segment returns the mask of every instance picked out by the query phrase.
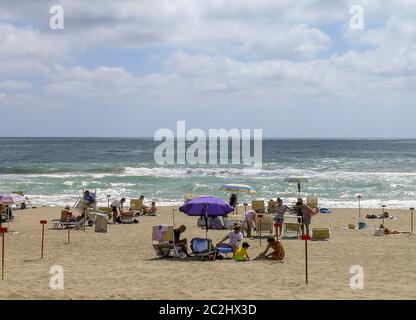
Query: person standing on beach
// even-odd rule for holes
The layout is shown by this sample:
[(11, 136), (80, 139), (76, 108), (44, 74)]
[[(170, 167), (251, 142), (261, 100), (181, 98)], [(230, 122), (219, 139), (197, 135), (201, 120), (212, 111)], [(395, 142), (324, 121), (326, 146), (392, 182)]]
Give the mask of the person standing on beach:
[(118, 214), (122, 215), (123, 211), (123, 204), (124, 204), (126, 200), (125, 198), (121, 198), (120, 200), (113, 200), (111, 203), (112, 212), (113, 216), (113, 222), (116, 223), (117, 221)]
[(251, 232), (253, 228), (255, 228), (256, 225), (255, 224), (256, 214), (254, 210), (249, 210), (244, 213), (244, 229), (245, 229), (247, 233), (247, 237), (251, 237)]
[(282, 228), (284, 221), (284, 215), (288, 209), (289, 208), (285, 205), (283, 205), (283, 203), (282, 199), (278, 197), (277, 200), (277, 204), (275, 207), (276, 214), (275, 215), (274, 219), (275, 223), (276, 231), (277, 232), (276, 237), (279, 237), (282, 233)]
[(237, 198), (236, 194), (231, 194), (229, 201), (229, 205), (235, 208), (237, 204)]
[(313, 213), (313, 209), (303, 203), (303, 201), (297, 201), (296, 206), (298, 211), (298, 215), (303, 217), (302, 218), (302, 222), (301, 226), (302, 236), (303, 238), (305, 235), (305, 228), (306, 230), (306, 237), (310, 237), (309, 232), (309, 227)]

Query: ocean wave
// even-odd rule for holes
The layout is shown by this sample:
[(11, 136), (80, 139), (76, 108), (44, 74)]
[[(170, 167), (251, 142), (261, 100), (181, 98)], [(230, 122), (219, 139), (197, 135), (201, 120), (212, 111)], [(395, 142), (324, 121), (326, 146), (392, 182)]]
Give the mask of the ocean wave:
[(44, 167), (0, 167), (0, 174), (28, 175), (37, 175), (58, 174), (79, 175), (91, 173), (91, 174), (98, 173), (119, 174), (124, 172), (124, 167), (120, 166), (112, 167), (96, 167), (88, 168), (87, 163), (81, 167)]

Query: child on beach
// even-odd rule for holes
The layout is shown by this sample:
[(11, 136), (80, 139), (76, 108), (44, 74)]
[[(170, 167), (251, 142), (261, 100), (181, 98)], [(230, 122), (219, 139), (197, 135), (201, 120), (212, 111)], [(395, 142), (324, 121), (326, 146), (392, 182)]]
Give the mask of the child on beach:
[(246, 261), (250, 260), (249, 255), (248, 257), (247, 251), (249, 247), (249, 244), (246, 242), (244, 242), (241, 247), (237, 248), (234, 255), (234, 259), (237, 261)]
[[(268, 260), (268, 259), (272, 260), (283, 261), (283, 260), (285, 256), (285, 252), (283, 247), (281, 243), (273, 238), (274, 237), (269, 237), (267, 240), (268, 244), (264, 252), (259, 255), (259, 256), (254, 259), (257, 260), (261, 260), (265, 259)], [(274, 250), (270, 253), (268, 253), (268, 252), (270, 249)]]

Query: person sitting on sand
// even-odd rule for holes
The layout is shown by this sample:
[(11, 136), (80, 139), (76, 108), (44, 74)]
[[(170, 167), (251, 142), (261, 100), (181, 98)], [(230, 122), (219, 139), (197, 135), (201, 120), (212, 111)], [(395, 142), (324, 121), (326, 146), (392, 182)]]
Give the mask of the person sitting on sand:
[(120, 200), (113, 200), (111, 203), (112, 212), (113, 218), (113, 222), (115, 223), (117, 222), (117, 218), (119, 214), (121, 215), (123, 211), (123, 204), (124, 204), (126, 200), (125, 198), (121, 198)]
[[(268, 244), (264, 252), (259, 255), (255, 260), (270, 259), (272, 260), (283, 261), (283, 260), (285, 256), (285, 252), (283, 247), (281, 243), (273, 238), (274, 237), (269, 237), (267, 240)], [(270, 253), (268, 253), (269, 249), (274, 250)]]
[(154, 201), (151, 202), (151, 206), (146, 212), (146, 214), (150, 216), (156, 216), (157, 208)]
[(247, 251), (250, 246), (247, 242), (244, 242), (241, 247), (237, 248), (234, 255), (234, 259), (237, 261), (246, 261), (250, 260), (249, 255), (248, 257)]
[(186, 227), (185, 225), (181, 225), (180, 227), (173, 230), (174, 238), (174, 244), (177, 246), (181, 247), (183, 251), (186, 255), (188, 257), (190, 257), (190, 255), (188, 252), (187, 238), (181, 239), (180, 240), (180, 235), (186, 231)]
[[(235, 225), (234, 230), (234, 231), (228, 233), (217, 245), (218, 246), (229, 247), (233, 249), (233, 250), (235, 254), (236, 249), (239, 245), (242, 239), (243, 239), (243, 234), (239, 231), (241, 230), (241, 226), (239, 225)], [(222, 243), (228, 239), (229, 241), (229, 243), (228, 244)]]

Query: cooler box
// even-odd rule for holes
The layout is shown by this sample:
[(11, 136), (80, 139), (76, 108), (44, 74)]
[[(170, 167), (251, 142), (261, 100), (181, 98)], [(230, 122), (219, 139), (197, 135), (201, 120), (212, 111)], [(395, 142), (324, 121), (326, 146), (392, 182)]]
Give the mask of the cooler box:
[(105, 233), (107, 232), (107, 228), (108, 216), (105, 214), (96, 214), (95, 221), (95, 232), (100, 232)]

